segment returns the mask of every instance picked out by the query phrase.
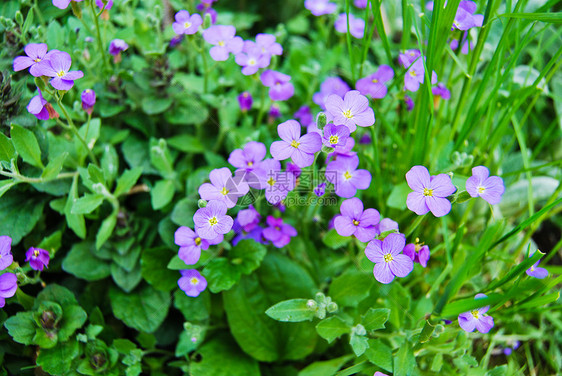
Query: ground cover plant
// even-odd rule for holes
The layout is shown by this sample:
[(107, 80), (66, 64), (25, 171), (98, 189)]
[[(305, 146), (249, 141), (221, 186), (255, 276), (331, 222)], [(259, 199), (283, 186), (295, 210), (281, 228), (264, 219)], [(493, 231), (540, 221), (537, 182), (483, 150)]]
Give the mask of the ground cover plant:
[(552, 375), (562, 368), (562, 306), (559, 299), (562, 280), (562, 136), (562, 17), (558, 0), (485, 1), (273, 0), (269, 2), (153, 0), (10, 0), (0, 3), (1, 48), (0, 53), (0, 375), (227, 375), (232, 376), (461, 375)]

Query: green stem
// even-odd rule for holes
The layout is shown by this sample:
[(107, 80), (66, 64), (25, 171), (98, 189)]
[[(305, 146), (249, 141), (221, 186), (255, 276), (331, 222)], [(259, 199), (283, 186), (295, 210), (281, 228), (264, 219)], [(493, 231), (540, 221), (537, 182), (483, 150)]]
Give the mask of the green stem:
[(104, 72), (105, 73), (109, 72), (109, 65), (104, 47), (103, 46), (100, 29), (98, 16), (95, 10), (95, 4), (94, 0), (91, 0), (90, 3), (92, 14), (94, 21), (96, 31), (98, 47), (102, 56)]
[(201, 36), (201, 50), (200, 48), (203, 63), (204, 75), (204, 93), (207, 93), (208, 89), (208, 75), (209, 71), (208, 69), (207, 58), (205, 48), (205, 41)]
[(357, 81), (356, 80), (355, 71), (354, 60), (352, 50), (352, 46), (350, 30), (350, 19), (349, 21), (350, 13), (350, 0), (346, 0), (345, 2), (346, 8), (346, 13), (347, 31), (346, 35), (348, 51), (349, 55), (350, 64), (352, 79), (353, 82)]
[(0, 175), (11, 178), (19, 182), (29, 183), (30, 184), (43, 183), (55, 180), (71, 178), (78, 174), (77, 172), (73, 172), (61, 173), (55, 177), (51, 179), (36, 178), (24, 176), (17, 173), (12, 173), (4, 171), (0, 171)]
[(69, 129), (80, 141), (87, 151), (89, 156), (93, 163), (99, 166), (99, 164), (97, 159), (90, 148), (88, 146), (86, 142), (79, 133), (67, 111), (60, 98), (57, 97), (57, 102), (60, 108), (68, 123), (68, 126), (58, 119), (57, 118), (58, 123), (65, 128)]

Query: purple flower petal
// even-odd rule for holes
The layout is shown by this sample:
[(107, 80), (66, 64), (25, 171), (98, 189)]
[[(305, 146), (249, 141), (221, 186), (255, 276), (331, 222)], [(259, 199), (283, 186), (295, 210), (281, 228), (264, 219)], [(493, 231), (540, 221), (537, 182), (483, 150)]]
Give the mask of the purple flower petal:
[(446, 174), (441, 174), (431, 177), (430, 185), (431, 186), (427, 187), (433, 190), (433, 195), (437, 197), (446, 197), (453, 194), (456, 190), (456, 187), (452, 183), (450, 176)]
[(406, 179), (408, 184), (411, 189), (417, 192), (423, 192), (424, 188), (430, 187), (430, 176), (429, 172), (426, 167), (422, 166), (413, 166), (406, 174)]
[(384, 258), (382, 248), (382, 241), (381, 241), (377, 239), (372, 239), (368, 244), (365, 250), (365, 254), (367, 258), (371, 261), (375, 263), (384, 263)]
[(449, 213), (451, 209), (451, 203), (448, 199), (439, 197), (431, 197), (429, 196), (425, 198), (427, 206), (433, 214), (433, 215), (437, 217), (441, 217)]
[(401, 277), (405, 277), (410, 274), (413, 269), (413, 261), (407, 256), (403, 254), (393, 255), (393, 260), (389, 264), (390, 269), (395, 276)]
[(414, 212), (418, 215), (422, 215), (426, 214), (430, 210), (426, 202), (425, 197), (422, 193), (416, 192), (410, 192), (407, 197), (407, 205), (408, 209)]
[(390, 268), (388, 264), (388, 263), (383, 261), (383, 262), (376, 263), (374, 267), (374, 273), (375, 279), (379, 282), (384, 284), (388, 284), (393, 281), (395, 277)]

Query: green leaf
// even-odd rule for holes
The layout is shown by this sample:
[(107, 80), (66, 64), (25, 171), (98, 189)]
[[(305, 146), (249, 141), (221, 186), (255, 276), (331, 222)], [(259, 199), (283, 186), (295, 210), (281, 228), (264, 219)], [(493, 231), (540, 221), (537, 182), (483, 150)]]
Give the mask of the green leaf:
[(75, 331), (83, 326), (87, 319), (87, 315), (85, 311), (78, 305), (70, 305), (63, 308), (63, 318), (60, 324), (60, 328), (58, 334), (60, 341), (64, 341), (68, 340)]
[(105, 176), (104, 171), (95, 165), (91, 163), (90, 163), (87, 168), (88, 176), (90, 181), (94, 184), (98, 183), (104, 185), (105, 187), (106, 180)]
[(278, 303), (269, 308), (265, 313), (275, 320), (283, 322), (291, 322), (312, 321), (315, 315), (316, 310), (307, 306), (308, 299), (290, 299)]
[(340, 317), (334, 316), (323, 320), (319, 322), (316, 326), (316, 330), (319, 335), (330, 343), (331, 343), (337, 338), (344, 334), (350, 333), (350, 328)]
[(0, 161), (6, 161), (10, 163), (11, 159), (18, 157), (17, 156), (14, 146), (12, 142), (7, 136), (0, 132)]
[(8, 234), (12, 239), (12, 246), (17, 245), (23, 237), (30, 233), (40, 219), (42, 215), (45, 202), (43, 198), (26, 193), (22, 193), (15, 191), (9, 191), (4, 195), (0, 201), (0, 234)]
[(447, 304), (442, 312), (442, 317), (455, 317), (461, 313), (466, 312), (489, 305), (493, 305), (500, 301), (504, 296), (501, 294), (489, 294), (486, 298), (476, 299), (472, 298), (455, 301)]
[(112, 187), (111, 186), (117, 175), (119, 168), (119, 156), (118, 156), (115, 148), (110, 144), (103, 144), (104, 152), (100, 161), (101, 167), (107, 182), (108, 187)]
[(372, 331), (385, 328), (385, 324), (390, 316), (390, 309), (386, 308), (380, 308), (378, 309), (370, 308), (365, 315), (362, 316), (362, 320), (361, 322), (367, 331)]
[(183, 133), (184, 134), (177, 135), (167, 139), (168, 144), (172, 147), (181, 151), (188, 153), (202, 153), (206, 150), (204, 146), (199, 139), (193, 136)]
[(152, 206), (155, 211), (161, 209), (167, 205), (172, 201), (175, 191), (175, 186), (173, 181), (169, 180), (159, 180), (153, 187), (150, 192)]
[(354, 333), (352, 333), (350, 337), (350, 344), (356, 356), (358, 357), (364, 354), (365, 352), (369, 347), (368, 338), (364, 336), (358, 335)]
[(415, 358), (410, 343), (406, 342), (400, 346), (396, 355), (394, 359), (394, 376), (404, 376), (411, 375), (416, 365)]
[(56, 178), (62, 169), (65, 161), (69, 153), (65, 152), (64, 153), (53, 158), (49, 162), (41, 174), (41, 178), (48, 180)]
[(202, 274), (207, 279), (209, 291), (216, 293), (230, 289), (240, 280), (241, 274), (240, 270), (227, 259), (222, 257), (211, 260), (204, 268)]
[(206, 291), (202, 292), (197, 298), (187, 296), (183, 290), (177, 290), (174, 294), (174, 307), (181, 311), (186, 321), (199, 321), (207, 319), (209, 317), (211, 308), (211, 295)]
[(2, 197), (9, 189), (15, 185), (16, 185), (16, 182), (13, 180), (6, 179), (8, 180), (4, 180), (0, 181), (0, 197)]
[(62, 268), (64, 271), (84, 280), (91, 281), (99, 280), (108, 277), (110, 274), (110, 267), (107, 262), (96, 257), (94, 251), (92, 242), (81, 242), (73, 245), (70, 251), (66, 256), (62, 263)]
[(346, 363), (354, 357), (350, 355), (346, 355), (341, 357), (329, 360), (323, 361), (318, 361), (311, 364), (306, 367), (299, 372), (297, 376), (332, 376)]
[(112, 234), (116, 224), (117, 216), (117, 211), (113, 211), (102, 223), (100, 227), (96, 236), (96, 242), (95, 244), (98, 251), (102, 246), (109, 238)]
[(69, 191), (68, 197), (64, 208), (64, 212), (68, 226), (74, 231), (76, 235), (82, 239), (85, 239), (86, 235), (86, 230), (84, 216), (80, 214), (72, 214), (71, 212), (74, 202), (78, 197), (77, 188), (78, 182), (78, 178), (74, 177), (72, 185)]
[(230, 251), (229, 256), (231, 261), (242, 274), (248, 275), (259, 267), (267, 252), (265, 246), (252, 240), (242, 240)]
[(160, 247), (156, 248), (152, 248), (144, 250), (141, 257), (141, 269), (142, 277), (157, 290), (170, 291), (177, 285), (178, 276), (171, 272), (167, 267), (172, 255), (166, 247)]
[(170, 107), (172, 103), (172, 99), (166, 98), (144, 97), (141, 103), (142, 109), (146, 114), (151, 115), (157, 114), (161, 113), (165, 111)]
[(499, 15), (499, 17), (514, 18), (525, 19), (533, 21), (539, 21), (549, 23), (558, 24), (562, 24), (562, 14), (559, 12), (553, 12), (551, 13), (508, 13)]
[(131, 291), (142, 281), (141, 268), (137, 263), (136, 267), (129, 271), (121, 267), (115, 263), (112, 263), (110, 268), (113, 281), (123, 290), (127, 293)]
[(117, 180), (117, 184), (114, 193), (115, 196), (118, 197), (129, 192), (132, 187), (136, 184), (142, 173), (142, 167), (136, 167), (125, 171)]
[(74, 201), (74, 204), (72, 205), (71, 214), (88, 214), (95, 210), (102, 204), (104, 200), (104, 196), (99, 194), (85, 194), (84, 196)]
[(389, 372), (393, 372), (393, 360), (392, 349), (385, 344), (381, 341), (377, 339), (369, 339), (369, 348), (365, 352), (367, 359), (372, 363), (385, 370)]
[(4, 325), (8, 331), (13, 340), (19, 343), (26, 345), (31, 345), (36, 331), (36, 324), (34, 320), (32, 312), (18, 312), (17, 314), (7, 319)]
[(46, 372), (53, 375), (62, 375), (69, 371), (73, 360), (79, 356), (79, 347), (77, 341), (73, 339), (73, 340), (64, 343), (60, 343), (56, 346), (50, 349), (42, 349), (36, 359), (37, 365), (41, 367)]
[(401, 210), (405, 210), (407, 206), (406, 201), (408, 194), (412, 191), (409, 187), (406, 182), (404, 182), (394, 186), (386, 202), (389, 207)]
[(142, 332), (152, 333), (161, 325), (167, 315), (170, 304), (170, 298), (168, 293), (156, 290), (150, 286), (146, 286), (141, 289), (129, 294), (125, 293), (120, 290), (115, 288), (111, 288), (109, 294), (111, 305), (114, 315), (128, 326)]
[(375, 281), (371, 273), (367, 274), (354, 269), (350, 269), (334, 279), (329, 289), (329, 295), (338, 305), (355, 307), (364, 299), (368, 296), (371, 288)]
[(494, 281), (487, 287), (486, 291), (491, 291), (501, 286), (522, 274), (538, 261), (539, 261), (541, 257), (546, 254), (537, 250), (532, 256), (525, 259), (518, 265), (515, 268), (511, 268), (507, 274), (503, 278), (498, 281)]
[(19, 155), (22, 157), (23, 161), (28, 163), (43, 170), (44, 166), (41, 160), (41, 151), (36, 137), (34, 133), (18, 125), (12, 124), (11, 127), (11, 138), (15, 148)]
[(345, 237), (338, 234), (335, 229), (331, 229), (323, 236), (322, 240), (324, 244), (332, 249), (337, 249), (342, 247), (349, 243), (352, 239), (351, 237)]

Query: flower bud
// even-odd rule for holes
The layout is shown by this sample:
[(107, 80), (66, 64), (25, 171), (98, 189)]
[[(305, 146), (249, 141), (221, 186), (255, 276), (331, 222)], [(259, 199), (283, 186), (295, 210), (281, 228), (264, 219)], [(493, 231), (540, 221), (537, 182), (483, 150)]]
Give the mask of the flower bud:
[(206, 13), (204, 19), (203, 25), (203, 29), (205, 29), (209, 28), (212, 24), (212, 17), (210, 13)]
[(319, 303), (322, 304), (326, 302), (326, 296), (321, 292), (317, 292), (315, 296), (315, 300)]
[(338, 306), (337, 303), (333, 302), (331, 302), (327, 305), (327, 309), (328, 313), (333, 313), (337, 311), (338, 310)]
[(207, 205), (207, 201), (202, 199), (199, 199), (198, 202), (198, 207), (201, 208), (205, 208)]
[(93, 108), (96, 101), (96, 96), (95, 92), (91, 89), (87, 89), (82, 92), (81, 96), (82, 106), (83, 110), (87, 112), (90, 116), (92, 114)]
[(237, 97), (240, 107), (241, 111), (244, 112), (249, 110), (252, 108), (253, 100), (252, 96), (251, 95), (248, 91), (244, 91)]
[(313, 311), (317, 310), (318, 306), (317, 302), (315, 300), (311, 299), (307, 301), (307, 307), (312, 311)]
[(18, 10), (15, 15), (15, 19), (17, 23), (20, 27), (23, 25), (24, 21), (22, 13)]
[(364, 326), (360, 324), (359, 324), (352, 328), (352, 332), (357, 335), (359, 336), (363, 336), (367, 334), (366, 330)]
[(317, 121), (317, 127), (320, 131), (321, 130), (326, 126), (327, 122), (327, 118), (325, 113), (321, 112), (317, 115), (316, 123)]

